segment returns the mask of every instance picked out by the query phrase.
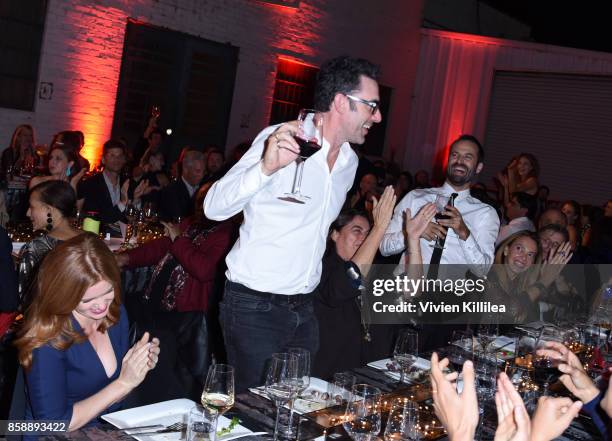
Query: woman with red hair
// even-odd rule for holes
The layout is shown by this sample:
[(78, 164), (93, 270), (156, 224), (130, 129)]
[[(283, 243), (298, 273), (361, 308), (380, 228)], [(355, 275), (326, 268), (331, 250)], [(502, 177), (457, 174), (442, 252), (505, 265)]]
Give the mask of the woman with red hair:
[(105, 244), (92, 234), (82, 234), (59, 245), (46, 256), (38, 273), (35, 295), (16, 343), (19, 361), (25, 372), (27, 385), (26, 420), (45, 420), (68, 421), (70, 431), (92, 423), (99, 415), (116, 410), (124, 397), (143, 381), (148, 371), (155, 367), (159, 353), (159, 343), (156, 338), (149, 342), (148, 332), (128, 351), (128, 324), (125, 310), (120, 304), (120, 273), (114, 257)]

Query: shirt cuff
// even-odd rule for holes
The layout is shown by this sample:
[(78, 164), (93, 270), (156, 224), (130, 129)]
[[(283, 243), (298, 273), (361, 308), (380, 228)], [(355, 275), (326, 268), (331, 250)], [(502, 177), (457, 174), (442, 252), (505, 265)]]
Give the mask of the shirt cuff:
[(272, 180), (274, 175), (267, 176), (263, 173), (262, 168), (262, 161), (258, 161), (246, 170), (243, 175), (242, 180), (242, 187), (245, 191), (249, 192), (254, 192), (266, 185)]
[(586, 413), (589, 414), (593, 414), (595, 411), (597, 407), (603, 398), (603, 392), (600, 392), (597, 396), (587, 403), (583, 404), (582, 410)]

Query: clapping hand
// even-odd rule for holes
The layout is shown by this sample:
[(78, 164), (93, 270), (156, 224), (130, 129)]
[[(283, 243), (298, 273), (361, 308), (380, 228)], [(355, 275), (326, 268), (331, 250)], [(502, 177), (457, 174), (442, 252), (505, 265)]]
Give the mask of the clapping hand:
[(384, 191), (379, 201), (374, 197), (372, 197), (373, 208), (372, 211), (373, 222), (375, 227), (379, 227), (386, 230), (386, 229), (389, 224), (392, 217), (396, 200), (396, 196), (392, 186), (387, 186)]
[(582, 406), (582, 402), (578, 401), (574, 402), (569, 398), (565, 397), (555, 398), (548, 396), (543, 396), (539, 399), (538, 404), (532, 419), (531, 430), (531, 441), (548, 441), (560, 436), (571, 423), (573, 419), (577, 416)]
[(585, 371), (577, 356), (563, 344), (558, 342), (550, 341), (545, 343), (545, 348), (537, 350), (536, 355), (560, 361), (558, 368), (562, 373), (560, 380), (568, 390), (584, 403), (587, 403), (596, 397), (599, 392), (596, 386)]
[(132, 390), (142, 382), (149, 370), (153, 369), (157, 363), (160, 352), (159, 341), (156, 337), (149, 341), (149, 333), (145, 332), (142, 338), (127, 352), (122, 361), (121, 371), (119, 375), (118, 381), (124, 385), (127, 389)]
[(165, 229), (165, 235), (170, 238), (172, 242), (179, 236), (181, 232), (180, 231), (179, 225), (175, 223), (165, 222), (161, 222)]
[(426, 231), (436, 212), (435, 204), (429, 203), (422, 207), (414, 217), (412, 217), (410, 208), (405, 210), (405, 226), (404, 230), (409, 240), (418, 240)]
[(446, 359), (439, 361), (437, 353), (433, 352), (431, 359), (431, 379), (434, 408), (436, 414), (448, 432), (450, 441), (473, 441), (479, 415), (475, 385), (475, 376), (474, 367), (471, 361), (466, 361), (463, 366), (463, 391), (459, 395), (453, 382), (457, 377), (457, 371), (450, 374), (444, 374), (443, 370), (448, 366), (450, 360)]
[(540, 276), (540, 281), (546, 286), (550, 286), (557, 278), (565, 266), (572, 256), (570, 242), (565, 242), (555, 249), (551, 249), (541, 265)]
[(522, 399), (505, 373), (501, 373), (497, 381), (497, 391), (495, 395), (495, 400), (498, 418), (498, 426), (495, 435), (494, 441), (529, 441), (531, 429), (530, 419)]

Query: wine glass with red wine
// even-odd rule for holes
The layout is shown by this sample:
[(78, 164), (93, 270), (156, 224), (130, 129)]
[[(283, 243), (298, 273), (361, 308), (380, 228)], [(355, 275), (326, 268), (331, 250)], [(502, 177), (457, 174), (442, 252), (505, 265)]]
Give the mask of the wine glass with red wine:
[[(443, 214), (444, 210), (448, 205), (450, 201), (450, 197), (443, 195), (437, 195), (435, 201), (436, 212), (435, 216), (434, 216), (436, 220), (445, 219), (451, 219), (448, 215)], [(444, 249), (444, 244), (440, 237), (436, 237), (435, 243), (430, 246), (434, 248), (439, 248)]]
[(310, 197), (301, 193), (301, 185), (304, 163), (307, 159), (320, 150), (323, 140), (323, 121), (321, 115), (317, 111), (310, 109), (301, 109), (298, 118), (298, 132), (293, 136), (300, 148), (300, 152), (296, 160), (296, 170), (294, 180), (293, 188), (291, 193), (286, 193), (278, 199), (289, 202), (304, 204)]

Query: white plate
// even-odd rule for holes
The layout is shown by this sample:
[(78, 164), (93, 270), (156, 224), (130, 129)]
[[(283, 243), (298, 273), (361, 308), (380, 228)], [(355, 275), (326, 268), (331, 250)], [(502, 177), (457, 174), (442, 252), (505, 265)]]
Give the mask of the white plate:
[[(400, 372), (395, 372), (389, 371), (387, 365), (393, 362), (393, 360), (389, 358), (384, 359), (368, 363), (368, 366), (378, 370), (384, 371), (386, 375), (396, 380), (400, 380)], [(416, 363), (412, 367), (413, 371), (415, 369), (418, 371), (429, 371), (431, 368), (431, 363), (430, 361), (420, 357), (418, 357)], [(406, 379), (411, 380), (411, 376), (412, 375), (408, 374)]]
[[(189, 411), (197, 404), (189, 399), (177, 399), (144, 406), (128, 409), (104, 415), (101, 418), (119, 428), (135, 427), (159, 424), (165, 427), (178, 422), (187, 423), (187, 416)], [(140, 441), (177, 441), (183, 439), (184, 432), (174, 432), (170, 433), (133, 436)], [(252, 431), (238, 424), (230, 433), (216, 439), (220, 441), (228, 441), (239, 435), (243, 435), (248, 433), (252, 433)], [(217, 424), (217, 431), (225, 428), (229, 426), (231, 420), (223, 416), (219, 416)]]
[(121, 238), (108, 238), (110, 239), (105, 239), (105, 243), (111, 251), (115, 251), (120, 249), (122, 244), (123, 244), (123, 239)]
[[(296, 399), (294, 403), (294, 412), (300, 414), (300, 415), (314, 411), (324, 409), (327, 405), (326, 400), (322, 399)], [(307, 395), (311, 392), (317, 392), (321, 395), (327, 392), (328, 386), (328, 382), (315, 377), (310, 377), (310, 382), (309, 386), (301, 395)], [(264, 385), (256, 388), (251, 388), (248, 390), (259, 396), (269, 399), (268, 395), (266, 394)], [(289, 408), (286, 404), (285, 408)]]

